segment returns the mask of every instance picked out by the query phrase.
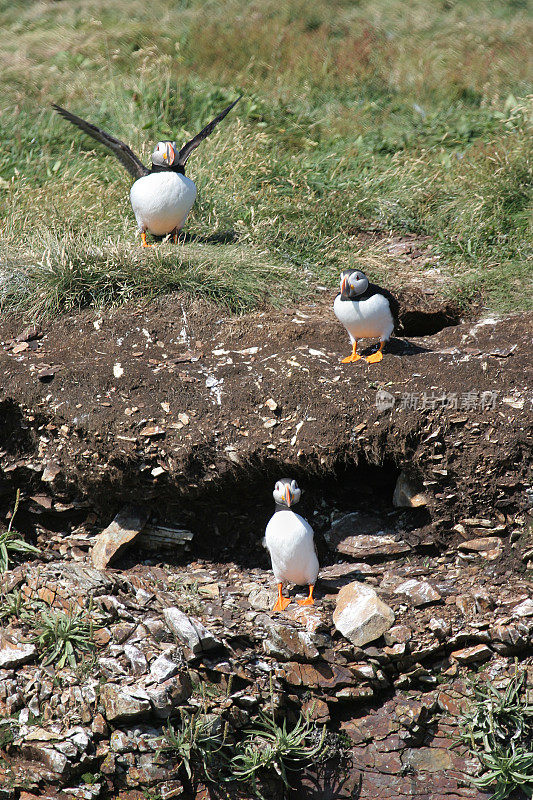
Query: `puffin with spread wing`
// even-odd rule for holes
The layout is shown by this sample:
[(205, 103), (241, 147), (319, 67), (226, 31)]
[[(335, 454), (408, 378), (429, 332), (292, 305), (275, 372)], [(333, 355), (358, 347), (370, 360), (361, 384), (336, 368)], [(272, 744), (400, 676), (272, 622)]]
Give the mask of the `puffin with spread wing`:
[(130, 192), (130, 199), (140, 232), (143, 246), (150, 246), (146, 240), (146, 232), (159, 236), (172, 235), (175, 243), (195, 200), (197, 191), (194, 182), (185, 175), (185, 166), (189, 157), (193, 151), (214, 129), (217, 124), (222, 120), (241, 98), (239, 97), (218, 115), (178, 151), (176, 143), (171, 141), (159, 141), (153, 153), (151, 169), (147, 168), (126, 144), (97, 127), (56, 104), (51, 105), (59, 114), (90, 136), (110, 149), (135, 180)]

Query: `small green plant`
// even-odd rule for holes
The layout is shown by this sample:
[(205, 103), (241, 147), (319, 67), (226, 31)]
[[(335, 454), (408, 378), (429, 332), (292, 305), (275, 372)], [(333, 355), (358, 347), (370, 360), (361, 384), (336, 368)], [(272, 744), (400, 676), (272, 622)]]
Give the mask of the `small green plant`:
[(288, 772), (308, 765), (323, 753), (325, 738), (325, 725), (317, 738), (318, 731), (315, 725), (301, 714), (294, 728), (288, 731), (285, 719), (280, 727), (272, 717), (260, 712), (258, 723), (246, 732), (245, 738), (239, 747), (236, 755), (231, 759), (230, 768), (233, 780), (251, 782), (257, 796), (262, 797), (257, 784), (257, 779), (261, 773), (274, 773), (283, 783), (285, 787), (289, 788)]
[(6, 748), (13, 741), (15, 737), (14, 730), (15, 723), (10, 719), (2, 719), (0, 722), (0, 751)]
[(20, 590), (16, 590), (5, 595), (0, 603), (0, 620), (15, 618), (20, 618), (24, 613), (24, 604), (25, 600), (24, 596)]
[(85, 784), (90, 786), (94, 785), (99, 782), (100, 777), (100, 773), (92, 773), (88, 772), (81, 775), (81, 779), (83, 780)]
[(179, 758), (187, 776), (190, 782), (195, 777), (200, 777), (212, 782), (217, 772), (223, 765), (226, 759), (224, 752), (227, 730), (227, 726), (222, 729), (218, 724), (218, 720), (207, 716), (199, 711), (190, 714), (184, 711), (178, 728), (174, 728), (170, 722), (164, 732), (163, 740), (159, 752), (171, 753)]
[(41, 659), (44, 665), (55, 663), (61, 670), (67, 663), (72, 667), (76, 667), (79, 654), (93, 651), (97, 647), (94, 638), (94, 623), (91, 617), (91, 609), (87, 610), (80, 609), (72, 612), (47, 610), (43, 609), (34, 617), (33, 624), (37, 630), (33, 640), (42, 652)]
[(176, 603), (180, 609), (189, 614), (198, 614), (202, 610), (204, 603), (200, 593), (198, 581), (194, 581), (190, 582), (178, 577), (171, 587), (176, 594)]
[(479, 776), (471, 778), (472, 783), (480, 789), (493, 791), (492, 800), (503, 800), (518, 788), (528, 797), (533, 797), (533, 704), (529, 701), (526, 670), (519, 671), (517, 667), (505, 690), (498, 690), (490, 681), (473, 685), (474, 698), (470, 707), (459, 720), (460, 731), (459, 739), (479, 762), (481, 770)]
[(11, 559), (12, 553), (28, 553), (37, 554), (40, 552), (38, 548), (25, 541), (21, 534), (12, 527), (20, 502), (20, 489), (17, 489), (15, 504), (14, 508), (7, 530), (0, 533), (0, 573), (7, 572)]

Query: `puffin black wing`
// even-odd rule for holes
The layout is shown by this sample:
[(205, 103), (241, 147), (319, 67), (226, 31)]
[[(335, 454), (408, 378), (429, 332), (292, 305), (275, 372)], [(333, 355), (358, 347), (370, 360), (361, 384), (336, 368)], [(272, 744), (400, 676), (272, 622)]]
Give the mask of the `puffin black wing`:
[(51, 104), (54, 110), (70, 122), (97, 141), (103, 144), (111, 150), (134, 179), (138, 179), (146, 175), (150, 172), (127, 145), (94, 125), (73, 114), (65, 109), (55, 104)]
[(204, 139), (211, 134), (218, 123), (223, 119), (242, 97), (242, 95), (226, 108), (207, 125), (192, 139), (187, 143), (183, 147), (180, 151), (176, 160), (176, 165), (184, 167), (189, 157), (193, 151), (200, 143)]

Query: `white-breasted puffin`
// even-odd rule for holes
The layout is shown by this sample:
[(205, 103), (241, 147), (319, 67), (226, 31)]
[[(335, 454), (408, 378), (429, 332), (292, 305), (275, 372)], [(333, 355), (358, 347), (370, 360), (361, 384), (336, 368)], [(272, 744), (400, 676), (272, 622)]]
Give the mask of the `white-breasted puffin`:
[(301, 605), (314, 605), (313, 591), (318, 575), (319, 565), (315, 547), (313, 530), (305, 519), (289, 509), (300, 500), (301, 492), (295, 480), (284, 478), (276, 482), (273, 494), (277, 509), (266, 527), (265, 544), (270, 554), (273, 572), (278, 588), (278, 599), (272, 611), (283, 611), (291, 601), (282, 595), (282, 585), (287, 582), (309, 586), (309, 593), (307, 598), (297, 601)]
[(345, 327), (349, 335), (352, 346), (352, 354), (343, 359), (341, 363), (355, 362), (361, 358), (357, 351), (357, 341), (362, 338), (378, 338), (380, 342), (378, 351), (365, 358), (368, 363), (377, 363), (383, 359), (382, 351), (385, 344), (389, 339), (398, 323), (399, 303), (389, 291), (369, 282), (368, 277), (359, 269), (354, 270), (345, 270), (341, 273), (340, 292), (335, 298), (333, 307), (336, 317)]
[(159, 141), (153, 153), (151, 170), (146, 167), (127, 145), (99, 128), (55, 104), (51, 105), (59, 114), (96, 140), (109, 148), (135, 180), (130, 192), (131, 203), (141, 235), (142, 245), (147, 248), (146, 231), (160, 237), (172, 234), (175, 243), (195, 200), (197, 191), (194, 181), (185, 176), (185, 165), (192, 152), (214, 129), (217, 124), (222, 120), (241, 98), (240, 97), (219, 114), (179, 151), (175, 142), (167, 141)]

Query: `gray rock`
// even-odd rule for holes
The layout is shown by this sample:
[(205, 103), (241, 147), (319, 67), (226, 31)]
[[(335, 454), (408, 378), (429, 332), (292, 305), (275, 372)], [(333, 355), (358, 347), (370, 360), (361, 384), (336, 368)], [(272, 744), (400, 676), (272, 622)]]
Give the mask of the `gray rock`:
[(177, 638), (188, 646), (194, 655), (198, 655), (205, 651), (218, 647), (220, 645), (220, 641), (210, 633), (200, 621), (193, 618), (189, 617), (176, 607), (164, 608), (163, 615), (168, 628)]
[(402, 762), (404, 766), (416, 772), (429, 773), (445, 773), (453, 767), (453, 762), (449, 751), (444, 748), (430, 747), (422, 747), (420, 748), (407, 750), (402, 756)]
[(451, 652), (451, 656), (461, 664), (470, 664), (484, 661), (490, 658), (493, 653), (490, 647), (485, 644), (480, 644)]
[(78, 751), (73, 742), (66, 740), (68, 741), (59, 742), (55, 744), (55, 749), (64, 755), (71, 760), (77, 757)]
[(43, 472), (41, 476), (41, 481), (45, 482), (52, 483), (55, 479), (60, 473), (61, 469), (60, 465), (52, 461), (48, 461), (45, 465)]
[(496, 537), (482, 537), (459, 543), (458, 548), (459, 551), (481, 552), (495, 550), (499, 550), (503, 547), (500, 539)]
[(394, 530), (389, 526), (384, 526), (381, 518), (375, 515), (353, 512), (342, 517), (333, 523), (330, 531), (325, 534), (326, 539), (339, 554), (347, 555), (355, 559), (362, 559), (370, 557), (377, 557), (386, 558), (398, 556), (411, 551), (410, 545), (401, 540), (396, 540)]
[(259, 615), (255, 623), (265, 628), (268, 636), (263, 643), (264, 650), (268, 654), (284, 660), (302, 660), (306, 661), (313, 660), (319, 657), (319, 652), (313, 642), (310, 634), (291, 625), (273, 619), (265, 615)]
[(378, 596), (372, 588), (357, 582), (353, 582), (342, 588), (339, 593), (333, 617), (333, 621), (338, 631), (356, 646), (362, 646), (378, 638), (393, 625), (395, 618), (394, 612)]
[(320, 582), (321, 586), (329, 590), (337, 591), (346, 584), (358, 579), (362, 575), (375, 575), (375, 568), (363, 562), (357, 563), (347, 563), (345, 562), (332, 565), (321, 568), (320, 573)]
[(427, 581), (419, 581), (415, 579), (411, 579), (402, 583), (395, 589), (394, 594), (398, 594), (405, 597), (416, 607), (422, 606), (440, 601), (442, 598), (438, 591), (433, 588)]
[(168, 629), (160, 618), (147, 618), (143, 620), (144, 626), (149, 630), (152, 636), (157, 642), (167, 641), (170, 639)]
[(80, 727), (78, 727), (68, 732), (70, 739), (74, 744), (80, 753), (86, 752), (89, 746), (91, 740), (84, 729)]
[(97, 594), (109, 589), (113, 586), (113, 582), (109, 579), (105, 573), (87, 564), (75, 563), (67, 563), (60, 566), (62, 577), (72, 582), (77, 591), (81, 591), (93, 594)]
[(179, 670), (178, 665), (173, 661), (164, 652), (150, 664), (150, 672), (151, 676), (157, 683), (161, 683), (177, 674)]
[(533, 600), (528, 598), (516, 606), (512, 610), (512, 616), (525, 617), (533, 616)]
[(189, 698), (192, 693), (192, 685), (189, 676), (186, 673), (177, 675), (156, 686), (148, 687), (147, 693), (151, 700), (154, 712), (157, 717), (164, 719), (169, 717), (173, 710)]
[(11, 639), (4, 633), (0, 630), (0, 669), (11, 669), (22, 665), (32, 660), (37, 651), (35, 645), (28, 643), (21, 643)]
[(116, 516), (109, 526), (100, 533), (97, 537), (91, 553), (91, 559), (94, 566), (98, 569), (105, 569), (114, 557), (138, 536), (143, 528), (147, 518), (147, 512), (136, 507), (125, 507)]
[(151, 710), (151, 705), (149, 697), (143, 690), (133, 689), (133, 687), (123, 688), (113, 684), (105, 684), (102, 690), (101, 698), (104, 706), (106, 718), (110, 722), (119, 722), (132, 720), (142, 717)]
[(69, 774), (70, 770), (69, 761), (65, 755), (50, 747), (47, 747), (37, 743), (31, 742), (22, 745), (19, 752), (23, 758), (36, 761), (44, 765), (46, 769), (64, 778)]
[(132, 645), (124, 645), (124, 652), (130, 663), (133, 675), (139, 676), (144, 674), (148, 671), (148, 666), (146, 658), (140, 649)]
[(357, 559), (372, 557), (381, 558), (389, 558), (408, 553), (411, 549), (407, 543), (402, 541), (396, 541), (395, 532), (390, 526), (384, 526), (382, 518), (372, 514), (364, 514), (355, 510), (352, 514), (346, 514), (332, 524), (331, 528), (325, 535), (325, 539), (329, 542), (331, 547), (339, 553)]
[(277, 593), (275, 589), (268, 589), (260, 585), (257, 585), (249, 592), (248, 599), (249, 604), (252, 609), (260, 611), (270, 611), (273, 607), (276, 601)]
[(124, 731), (120, 730), (116, 730), (111, 733), (109, 746), (112, 751), (116, 753), (123, 753), (135, 751), (136, 749), (134, 738)]

